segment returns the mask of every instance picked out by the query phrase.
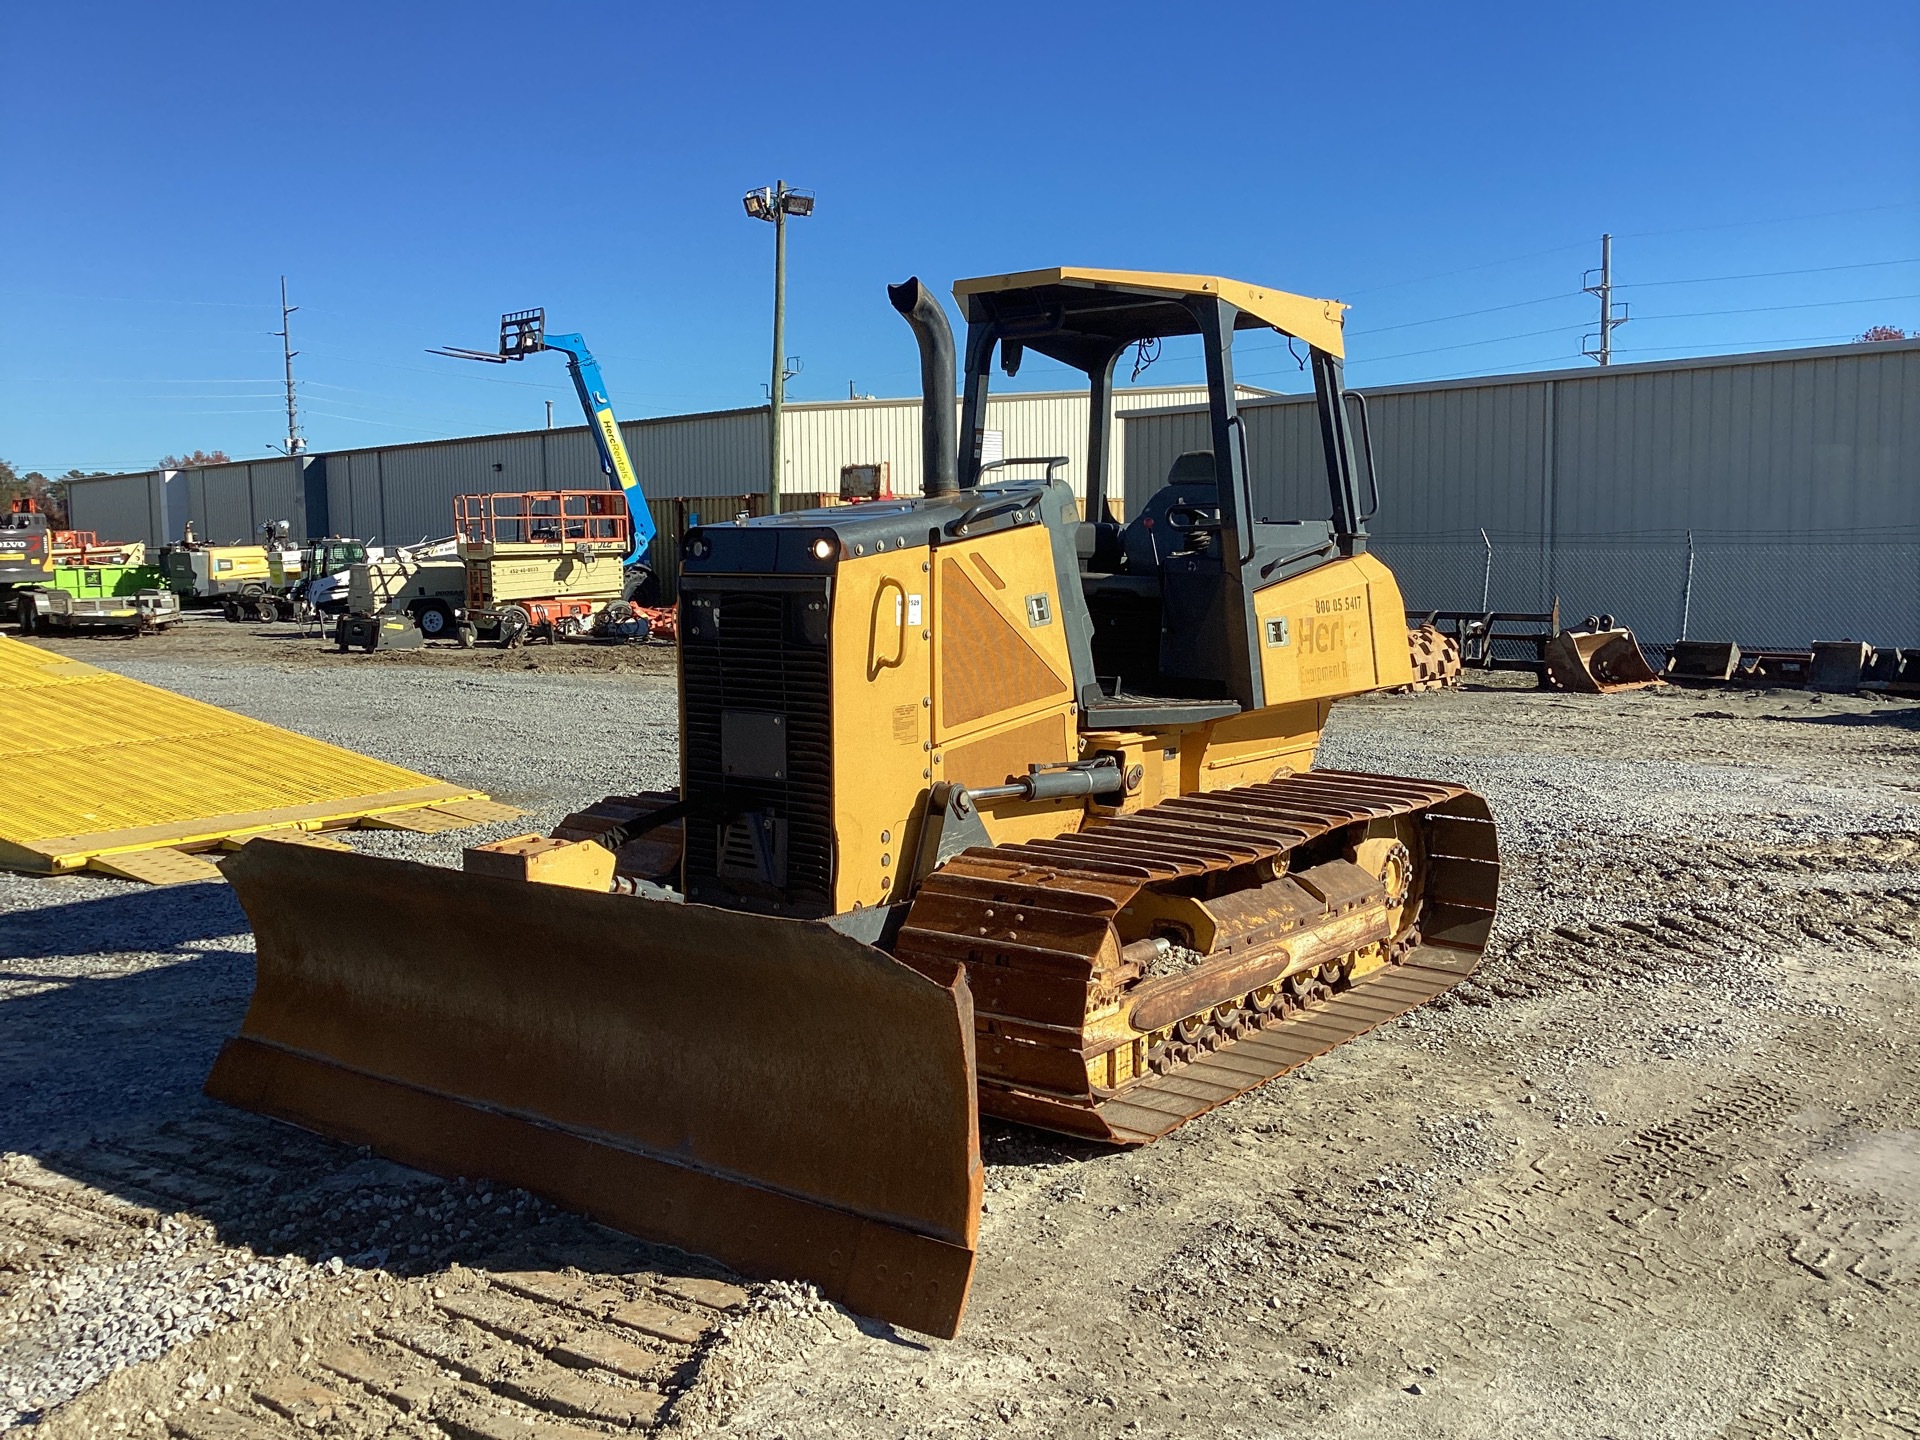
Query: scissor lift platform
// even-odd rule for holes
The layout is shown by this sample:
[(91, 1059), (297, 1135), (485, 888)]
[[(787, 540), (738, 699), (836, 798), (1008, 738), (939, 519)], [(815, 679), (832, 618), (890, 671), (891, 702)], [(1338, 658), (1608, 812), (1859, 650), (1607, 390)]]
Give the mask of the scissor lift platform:
[(469, 787), (454, 785), (24, 644), (0, 638), (0, 867), (46, 875), (89, 870), (161, 884), (220, 877), (203, 852), (229, 850), (261, 835), (335, 846), (321, 832), (358, 826), (433, 832), (509, 818), (520, 813)]

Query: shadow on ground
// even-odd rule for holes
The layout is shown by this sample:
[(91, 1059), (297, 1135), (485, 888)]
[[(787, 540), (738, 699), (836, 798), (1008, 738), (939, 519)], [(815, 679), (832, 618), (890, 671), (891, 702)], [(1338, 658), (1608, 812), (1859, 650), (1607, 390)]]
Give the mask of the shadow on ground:
[[(451, 1263), (521, 1269), (577, 1267), (609, 1274), (650, 1269), (662, 1274), (722, 1278), (729, 1272), (702, 1257), (631, 1240), (521, 1192), (479, 1181), (429, 1176), (346, 1145), (210, 1101), (200, 1091), (222, 1043), (239, 1029), (254, 985), (253, 954), (230, 946), (248, 930), (244, 914), (224, 883), (127, 892), (0, 916), (0, 957), (7, 980), (47, 986), (0, 1003), (0, 1151), (32, 1156), (43, 1167), (160, 1214), (185, 1213), (212, 1224), (221, 1240), (265, 1256), (292, 1254), (317, 1264), (335, 1258), (405, 1276), (437, 1272)], [(98, 977), (75, 975), (68, 959), (104, 954), (148, 957), (145, 967)]]
[(1867, 712), (1848, 712), (1817, 715), (1764, 715), (1757, 718), (1769, 721), (1819, 726), (1860, 727), (1890, 727), (1920, 731), (1920, 705), (1891, 707)]
[(224, 883), (210, 882), (166, 887), (138, 886), (107, 896), (0, 914), (0, 962), (61, 956), (138, 953), (191, 953), (193, 943), (247, 934), (250, 928), (234, 894)]
[[(0, 916), (0, 959), (10, 982), (42, 982), (47, 987), (5, 1000), (0, 1047), (0, 1151), (37, 1152), (136, 1117), (164, 1115), (193, 1100), (221, 1039), (238, 1028), (253, 982), (253, 955), (233, 945), (249, 929), (237, 902), (224, 883), (145, 889)], [(75, 973), (75, 961), (101, 954), (142, 956), (148, 963), (102, 976)]]

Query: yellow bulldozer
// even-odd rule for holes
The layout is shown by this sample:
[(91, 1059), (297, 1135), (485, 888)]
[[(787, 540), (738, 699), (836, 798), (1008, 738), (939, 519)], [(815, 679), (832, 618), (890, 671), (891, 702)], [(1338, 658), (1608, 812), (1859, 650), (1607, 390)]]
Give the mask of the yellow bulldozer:
[[(1333, 702), (1412, 681), (1403, 598), (1366, 539), (1376, 495), (1363, 399), (1342, 386), (1342, 305), (1214, 277), (1062, 268), (963, 281), (964, 397), (955, 417), (956, 348), (941, 305), (916, 279), (889, 291), (920, 342), (924, 494), (694, 527), (683, 539), (680, 613), (681, 783), (676, 791), (605, 798), (543, 835), (475, 847), (462, 870), (261, 842), (226, 862), (258, 937), (258, 985), (241, 1033), (222, 1049), (207, 1092), (425, 1168), (523, 1185), (625, 1230), (718, 1257), (748, 1275), (803, 1277), (855, 1310), (943, 1336), (958, 1329), (974, 1265), (981, 1189), (978, 1113), (1121, 1145), (1141, 1144), (1450, 988), (1478, 964), (1497, 904), (1497, 838), (1484, 800), (1455, 784), (1311, 768)], [(1118, 357), (1144, 340), (1197, 335), (1206, 361), (1209, 437), (1124, 526), (1110, 518), (1111, 386)], [(1259, 519), (1231, 358), (1237, 332), (1293, 336), (1310, 349), (1330, 519)], [(1084, 512), (1054, 463), (983, 461), (990, 379), (1032, 351), (1085, 373), (1092, 400)]]

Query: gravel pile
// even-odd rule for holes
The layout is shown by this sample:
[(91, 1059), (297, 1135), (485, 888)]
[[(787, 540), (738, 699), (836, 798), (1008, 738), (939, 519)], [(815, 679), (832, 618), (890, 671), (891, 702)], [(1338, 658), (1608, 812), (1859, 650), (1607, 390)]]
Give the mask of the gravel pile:
[(31, 1275), (9, 1299), (5, 1323), (26, 1337), (25, 1345), (12, 1346), (4, 1377), (5, 1400), (12, 1409), (11, 1423), (24, 1423), (120, 1369), (161, 1356), (176, 1346), (242, 1317), (257, 1307), (278, 1305), (300, 1297), (310, 1282), (312, 1268), (290, 1254), (266, 1259), (217, 1243), (214, 1227), (170, 1217), (151, 1232), (136, 1256), (108, 1264), (81, 1264), (56, 1273)]

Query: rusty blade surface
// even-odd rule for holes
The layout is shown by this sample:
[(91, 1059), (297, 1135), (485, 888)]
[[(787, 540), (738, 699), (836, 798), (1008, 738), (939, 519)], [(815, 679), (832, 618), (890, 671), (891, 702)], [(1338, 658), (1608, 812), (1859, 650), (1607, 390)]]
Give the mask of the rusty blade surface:
[(977, 1247), (980, 1184), (971, 996), (957, 969), (944, 985), (822, 925), (477, 876), (443, 868), (260, 841), (231, 858), (224, 867), (257, 933), (257, 986), (240, 1034), (225, 1046), (206, 1085), (208, 1095), (359, 1144), (420, 1168), (517, 1184), (638, 1235), (712, 1255), (748, 1275), (806, 1278), (851, 1309), (938, 1336), (957, 1333)]

